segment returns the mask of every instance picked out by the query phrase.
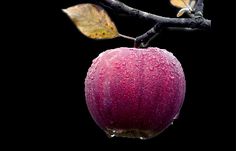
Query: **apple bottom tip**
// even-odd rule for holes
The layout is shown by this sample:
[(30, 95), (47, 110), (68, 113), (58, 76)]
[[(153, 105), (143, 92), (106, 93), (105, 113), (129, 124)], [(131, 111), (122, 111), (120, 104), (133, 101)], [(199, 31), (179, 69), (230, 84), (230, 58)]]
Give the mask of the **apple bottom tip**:
[(116, 137), (131, 138), (135, 139), (146, 140), (152, 138), (158, 135), (159, 133), (149, 130), (145, 130), (131, 129), (126, 130), (128, 129), (123, 130), (125, 129), (106, 129), (105, 132), (109, 139), (110, 138)]

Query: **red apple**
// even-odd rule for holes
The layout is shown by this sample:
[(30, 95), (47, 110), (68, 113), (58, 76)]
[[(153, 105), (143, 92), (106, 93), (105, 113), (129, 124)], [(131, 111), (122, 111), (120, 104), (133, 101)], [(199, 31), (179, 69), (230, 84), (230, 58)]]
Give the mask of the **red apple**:
[(85, 81), (85, 93), (87, 106), (92, 117), (100, 128), (104, 130), (109, 136), (113, 137), (113, 136), (134, 138), (147, 139), (156, 136), (170, 125), (178, 114), (183, 102), (185, 94), (185, 79), (183, 70), (180, 63), (173, 55), (173, 54), (163, 49), (155, 48), (137, 49), (139, 48), (123, 48), (125, 47), (108, 50), (102, 53), (94, 60), (88, 71)]

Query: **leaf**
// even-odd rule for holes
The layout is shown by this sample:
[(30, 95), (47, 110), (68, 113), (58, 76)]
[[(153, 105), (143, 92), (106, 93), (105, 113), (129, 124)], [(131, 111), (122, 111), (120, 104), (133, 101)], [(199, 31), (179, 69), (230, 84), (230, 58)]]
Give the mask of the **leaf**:
[(105, 10), (98, 6), (93, 4), (80, 4), (68, 8), (63, 10), (69, 17), (80, 31), (86, 36), (93, 39), (109, 39), (114, 38), (119, 36), (119, 34), (115, 25), (107, 14)]
[(192, 10), (195, 6), (196, 2), (196, 0), (191, 0), (190, 4), (189, 5), (191, 8)]
[(190, 12), (189, 8), (182, 8), (182, 10), (181, 8), (177, 14), (177, 17), (181, 17), (185, 12)]
[(188, 7), (188, 6), (190, 2), (190, 0), (170, 0), (170, 3), (174, 6), (179, 8), (183, 8)]

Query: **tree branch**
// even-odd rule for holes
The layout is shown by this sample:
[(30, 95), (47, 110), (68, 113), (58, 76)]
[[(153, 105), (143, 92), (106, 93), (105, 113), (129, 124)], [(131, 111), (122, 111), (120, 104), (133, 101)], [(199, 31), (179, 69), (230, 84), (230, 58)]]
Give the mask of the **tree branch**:
[[(117, 11), (125, 13), (131, 16), (137, 17), (142, 19), (149, 20), (153, 21), (157, 23), (164, 23), (170, 27), (186, 27), (193, 28), (206, 29), (210, 29), (211, 25), (211, 21), (207, 19), (202, 19), (200, 20), (192, 18), (176, 18), (164, 17), (149, 13), (143, 11), (130, 7), (119, 1), (115, 0), (100, 0), (100, 2), (105, 4), (112, 8), (115, 11)], [(196, 4), (200, 6), (203, 4)], [(196, 9), (198, 8), (199, 11), (199, 8), (197, 6)], [(203, 1), (201, 0), (200, 0), (198, 1)]]
[(204, 7), (203, 0), (198, 0), (195, 7), (195, 15), (199, 15), (203, 16), (203, 9)]
[(149, 42), (155, 37), (159, 34), (162, 26), (162, 24), (157, 23), (157, 24), (145, 33), (135, 38), (135, 42), (134, 47), (144, 47), (148, 46)]
[(203, 0), (198, 0), (195, 6), (195, 14), (190, 18), (175, 18), (165, 17), (145, 12), (131, 7), (117, 0), (100, 0), (101, 3), (113, 9), (114, 11), (118, 11), (120, 13), (124, 13), (141, 19), (154, 21), (156, 25), (145, 33), (135, 38), (135, 46), (145, 46), (151, 41), (149, 40), (158, 33), (159, 33), (161, 29), (166, 28), (175, 27), (198, 29), (205, 30), (209, 30), (211, 27), (211, 20), (210, 20), (203, 18)]

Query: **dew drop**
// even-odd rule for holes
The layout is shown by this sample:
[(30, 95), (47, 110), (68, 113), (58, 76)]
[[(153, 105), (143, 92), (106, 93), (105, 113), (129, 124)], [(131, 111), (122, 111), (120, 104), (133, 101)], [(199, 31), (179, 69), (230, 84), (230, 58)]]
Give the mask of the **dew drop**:
[(113, 138), (115, 135), (116, 134), (112, 134), (107, 136), (110, 138)]
[(102, 71), (98, 73), (100, 74), (99, 75), (103, 76), (101, 75), (103, 75), (103, 71)]
[(134, 58), (135, 56), (134, 52), (133, 54), (132, 52), (130, 55), (130, 58)]
[(176, 114), (174, 118), (173, 117), (174, 121), (176, 119), (178, 119), (179, 115), (179, 114), (180, 113)]
[(96, 63), (98, 59), (96, 58), (94, 59), (93, 59), (92, 63)]
[(142, 137), (139, 137), (139, 139), (144, 140), (146, 138)]
[(109, 130), (105, 131), (108, 137), (111, 138), (116, 136), (115, 133), (116, 135), (116, 130)]
[(103, 74), (105, 70), (104, 66), (103, 68), (102, 66), (100, 73), (101, 74)]
[(91, 76), (90, 74), (90, 79), (93, 80), (94, 80), (94, 76)]
[(163, 66), (160, 67), (162, 68), (160, 69), (165, 70), (165, 67)]
[(121, 66), (117, 63), (115, 63), (115, 68), (119, 69), (120, 67)]
[(150, 71), (153, 71), (154, 69), (153, 65), (152, 67), (151, 65), (149, 68)]
[(126, 78), (129, 78), (129, 74), (127, 72), (125, 75)]
[(143, 51), (142, 54), (145, 55), (148, 53), (145, 51)]
[(152, 78), (154, 79), (158, 78), (154, 75), (152, 75)]
[(160, 61), (161, 64), (164, 64), (164, 60), (162, 58)]

